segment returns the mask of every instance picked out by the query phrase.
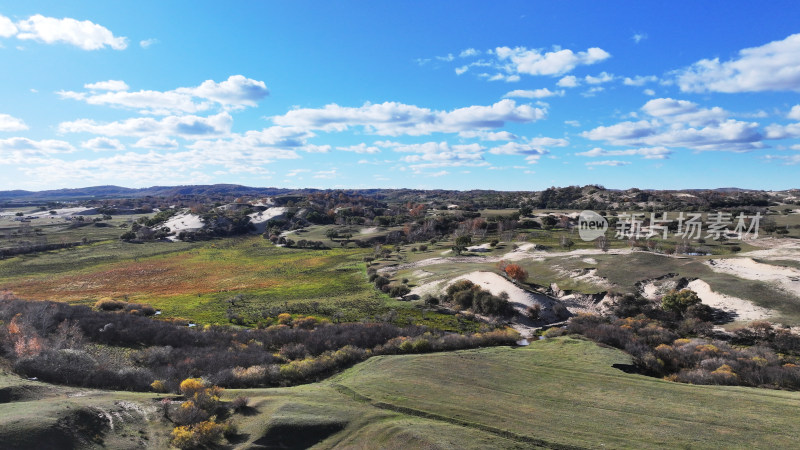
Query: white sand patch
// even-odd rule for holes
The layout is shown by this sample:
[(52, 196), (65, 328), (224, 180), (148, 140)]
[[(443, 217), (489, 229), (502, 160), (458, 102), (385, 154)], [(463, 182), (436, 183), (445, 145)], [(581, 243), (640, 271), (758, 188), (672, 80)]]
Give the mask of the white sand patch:
[(447, 255), (452, 253), (452, 250), (446, 250), (439, 253), (442, 255)]
[(696, 196), (691, 194), (685, 193), (675, 193), (674, 196), (681, 198), (696, 198)]
[(750, 258), (728, 258), (724, 259), (709, 260), (706, 264), (713, 270), (717, 272), (732, 274), (738, 277), (747, 279), (767, 282), (793, 295), (800, 297), (800, 271), (793, 268), (761, 263), (757, 262)]
[(257, 233), (262, 233), (265, 231), (267, 222), (273, 219), (280, 218), (286, 213), (287, 209), (286, 207), (272, 207), (262, 211), (250, 214), (248, 216), (251, 222), (255, 227)]
[(572, 279), (590, 283), (602, 287), (611, 287), (611, 283), (606, 279), (597, 275), (597, 269), (593, 268), (584, 272), (582, 271), (576, 271), (571, 277)]
[(732, 313), (736, 315), (736, 320), (749, 322), (752, 321), (765, 319), (777, 315), (775, 311), (760, 307), (747, 300), (723, 294), (713, 291), (705, 281), (698, 279), (689, 283), (687, 287), (696, 293), (703, 303), (715, 308)]
[(485, 243), (483, 244), (467, 247), (467, 251), (474, 252), (488, 252), (492, 249), (490, 243)]
[(786, 259), (800, 261), (800, 241), (793, 239), (760, 238), (755, 240), (747, 240), (748, 244), (761, 248), (762, 249), (741, 253), (741, 255), (761, 259)]
[(434, 274), (433, 273), (425, 270), (419, 269), (412, 272), (411, 276), (415, 278), (419, 281), (420, 281)]
[(642, 286), (642, 293), (643, 297), (649, 300), (655, 300), (661, 293), (661, 289), (655, 282), (650, 282)]
[(373, 227), (369, 228), (361, 229), (359, 233), (362, 235), (369, 235), (374, 234), (378, 232), (378, 228), (376, 227)]
[(581, 260), (588, 264), (597, 264), (597, 260), (593, 258), (585, 258)]
[(555, 317), (552, 311), (553, 300), (547, 296), (526, 291), (496, 273), (483, 271), (476, 271), (448, 280), (441, 280), (428, 283), (415, 287), (411, 290), (411, 294), (415, 294), (421, 297), (427, 294), (434, 295), (439, 295), (451, 284), (463, 279), (468, 280), (495, 295), (506, 292), (513, 307), (521, 313), (525, 312), (526, 308), (538, 304), (542, 309), (541, 317), (547, 321), (554, 321)]
[(203, 226), (203, 222), (200, 216), (187, 212), (182, 212), (173, 216), (163, 224), (163, 226), (169, 228), (172, 233), (178, 233), (182, 231), (193, 231), (201, 229)]
[(264, 198), (255, 203), (251, 205), (255, 207), (261, 206), (270, 207), (274, 206), (274, 200), (271, 198)]
[(63, 208), (52, 210), (56, 212), (56, 214), (51, 214), (50, 212), (51, 210), (36, 212), (37, 213), (26, 214), (25, 217), (48, 218), (46, 217), (55, 218), (63, 218), (69, 216), (79, 215), (89, 213), (89, 214), (96, 213), (95, 208), (77, 207), (71, 208)]
[(522, 243), (515, 249), (503, 255), (500, 259), (511, 261), (519, 261), (525, 259), (532, 259), (539, 260), (543, 259), (546, 254), (544, 251), (538, 252), (538, 254), (531, 254), (530, 252), (535, 250), (536, 244), (530, 243)]

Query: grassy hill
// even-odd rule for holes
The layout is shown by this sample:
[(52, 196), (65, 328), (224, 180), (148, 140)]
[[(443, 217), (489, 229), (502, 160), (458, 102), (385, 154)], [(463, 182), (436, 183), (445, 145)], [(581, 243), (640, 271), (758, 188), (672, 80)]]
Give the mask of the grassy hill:
[[(417, 355), (374, 357), (325, 382), (289, 388), (226, 391), (226, 400), (242, 394), (249, 397), (251, 408), (244, 414), (233, 415), (240, 432), (229, 444), (231, 448), (294, 448), (314, 445), (318, 448), (596, 448), (604, 446), (614, 448), (789, 448), (800, 436), (794, 422), (799, 393), (742, 388), (677, 384), (620, 371), (630, 361), (624, 353), (571, 337), (536, 342), (525, 348), (495, 348)], [(8, 448), (25, 448), (41, 442), (55, 442), (51, 448), (119, 448), (165, 448), (171, 426), (160, 415), (158, 395), (152, 394), (72, 389), (23, 380), (6, 374), (0, 376), (0, 439)]]

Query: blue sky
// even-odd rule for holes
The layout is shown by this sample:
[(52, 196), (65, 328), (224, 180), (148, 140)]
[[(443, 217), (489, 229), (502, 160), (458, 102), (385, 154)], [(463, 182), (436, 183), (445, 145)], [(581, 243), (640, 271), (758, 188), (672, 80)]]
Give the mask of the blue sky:
[(54, 2), (25, 1), (0, 6), (0, 189), (47, 189), (108, 184), (136, 187), (156, 185), (234, 183), (255, 186), (338, 188), (415, 188), (537, 190), (552, 186), (598, 183), (610, 188), (799, 188), (800, 158), (800, 5), (795, 1), (747, 2), (731, 1), (613, 2), (580, 1), (460, 2), (197, 2)]

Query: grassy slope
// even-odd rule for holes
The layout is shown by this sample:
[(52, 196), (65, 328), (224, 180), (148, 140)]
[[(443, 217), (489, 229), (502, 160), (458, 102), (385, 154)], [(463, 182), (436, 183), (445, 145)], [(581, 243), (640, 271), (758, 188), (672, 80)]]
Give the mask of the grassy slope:
[(438, 354), (374, 358), (337, 377), (335, 381), (374, 401), (436, 415), (445, 420), (483, 425), (504, 432), (557, 444), (593, 447), (605, 446), (614, 447), (784, 447), (792, 445), (800, 435), (793, 423), (800, 394), (729, 387), (690, 386), (624, 373), (610, 365), (629, 362), (627, 356), (618, 351), (598, 347), (592, 343), (571, 339), (538, 342), (525, 349), (501, 348)]
[[(495, 348), (421, 355), (375, 357), (327, 381), (291, 388), (226, 391), (226, 400), (242, 394), (251, 398), (251, 411), (233, 416), (241, 429), (233, 448), (249, 448), (263, 443), (306, 445), (317, 443), (317, 448), (529, 448), (537, 446), (615, 447), (786, 448), (794, 445), (800, 434), (794, 423), (800, 394), (747, 388), (684, 385), (622, 372), (611, 365), (630, 363), (626, 354), (581, 340), (563, 338), (537, 342), (526, 348)], [(80, 448), (97, 448), (101, 443), (110, 448), (164, 448), (171, 425), (161, 418), (157, 395), (54, 387), (0, 374), (0, 391), (11, 386), (28, 395), (8, 403), (0, 403), (0, 436), (7, 447), (25, 448), (56, 436)], [(85, 420), (65, 427), (78, 411), (106, 412), (114, 416), (114, 431), (102, 426), (89, 427)], [(134, 404), (147, 411), (149, 421), (129, 406)], [(77, 438), (74, 431), (83, 429), (85, 438)]]

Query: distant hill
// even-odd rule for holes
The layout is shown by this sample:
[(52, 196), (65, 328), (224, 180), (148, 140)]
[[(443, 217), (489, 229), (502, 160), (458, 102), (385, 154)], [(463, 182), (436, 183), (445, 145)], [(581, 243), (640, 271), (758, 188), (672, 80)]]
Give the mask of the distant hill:
[(228, 184), (218, 184), (214, 185), (166, 186), (157, 186), (136, 189), (110, 185), (81, 188), (38, 191), (15, 190), (5, 191), (0, 191), (0, 201), (19, 201), (76, 200), (114, 198), (136, 198), (149, 196), (160, 197), (171, 197), (183, 195), (231, 195), (235, 196), (244, 195), (276, 195), (297, 191), (288, 189), (270, 188), (259, 188)]

